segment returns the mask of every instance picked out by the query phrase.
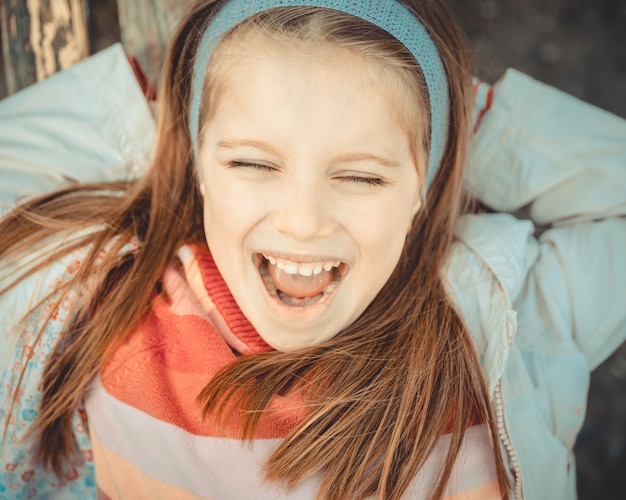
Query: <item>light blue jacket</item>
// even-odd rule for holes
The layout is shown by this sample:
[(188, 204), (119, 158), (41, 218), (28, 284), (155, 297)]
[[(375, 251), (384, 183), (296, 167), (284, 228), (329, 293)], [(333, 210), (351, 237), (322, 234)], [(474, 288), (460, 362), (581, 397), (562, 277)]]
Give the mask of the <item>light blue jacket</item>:
[[(501, 213), (465, 216), (457, 227), (457, 239), (444, 274), (447, 290), (475, 340), (497, 415), (499, 438), (511, 475), (514, 499), (572, 499), (576, 497), (573, 445), (584, 418), (589, 372), (606, 358), (626, 337), (626, 122), (511, 70), (495, 87), (495, 97), (474, 138), (465, 180), (467, 190), (486, 205)], [(7, 211), (20, 198), (56, 188), (68, 182), (105, 181), (137, 177), (149, 162), (155, 131), (153, 118), (119, 47), (114, 47), (67, 71), (0, 103), (0, 211)], [(0, 298), (0, 370), (7, 368), (15, 339), (7, 333), (31, 304), (35, 280), (52, 283), (64, 270), (51, 269)], [(0, 446), (0, 461), (21, 450)], [(86, 489), (77, 488), (62, 498), (81, 498)], [(88, 476), (87, 468), (78, 471)]]
[(626, 121), (510, 70), (496, 86), (493, 104), (476, 134), (465, 179), (467, 190), (495, 211), (515, 212), (535, 223), (502, 214), (465, 217), (458, 229), (458, 240), (447, 271), (447, 285), (473, 337), (481, 359), (498, 418), (499, 437), (513, 475), (515, 498), (538, 499), (576, 499), (574, 457), (571, 450), (584, 419), (589, 373), (626, 339), (626, 150)]

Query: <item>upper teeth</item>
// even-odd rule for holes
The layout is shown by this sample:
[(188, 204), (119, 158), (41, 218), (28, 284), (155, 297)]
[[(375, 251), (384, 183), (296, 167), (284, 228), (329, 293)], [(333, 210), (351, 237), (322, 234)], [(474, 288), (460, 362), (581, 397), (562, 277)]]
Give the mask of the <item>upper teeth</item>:
[(296, 275), (294, 274), (299, 274), (303, 276), (309, 276), (321, 274), (322, 270), (330, 271), (335, 267), (339, 267), (342, 261), (330, 261), (312, 262), (300, 263), (264, 254), (264, 258), (271, 264), (276, 266), (287, 274)]

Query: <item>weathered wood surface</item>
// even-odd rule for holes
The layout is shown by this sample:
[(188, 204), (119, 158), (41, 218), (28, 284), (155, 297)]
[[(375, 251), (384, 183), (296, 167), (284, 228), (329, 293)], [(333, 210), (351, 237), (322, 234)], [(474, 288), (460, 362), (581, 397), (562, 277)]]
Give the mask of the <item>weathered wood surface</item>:
[(118, 7), (120, 27), (122, 42), (127, 54), (137, 59), (151, 83), (156, 86), (167, 48), (170, 42), (176, 27), (187, 5), (190, 0), (118, 0)]
[(0, 30), (2, 34), (2, 42), (7, 93), (11, 94), (31, 84), (44, 79), (57, 71), (67, 68), (89, 55), (89, 39), (87, 30), (88, 0), (0, 0)]

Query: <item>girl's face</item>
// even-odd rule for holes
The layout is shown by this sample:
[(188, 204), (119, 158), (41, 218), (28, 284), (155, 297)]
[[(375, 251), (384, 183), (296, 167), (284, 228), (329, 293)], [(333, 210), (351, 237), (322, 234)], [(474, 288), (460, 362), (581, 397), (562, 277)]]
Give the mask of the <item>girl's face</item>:
[(240, 308), (266, 342), (277, 350), (292, 350), (329, 340), (359, 317), (387, 281), (399, 259), (413, 217), (420, 205), (420, 189), (415, 158), (402, 123), (402, 97), (389, 90), (380, 73), (386, 69), (373, 60), (364, 60), (348, 50), (325, 44), (307, 50), (255, 37), (254, 43), (236, 44), (226, 65), (222, 89), (202, 134), (200, 156), (206, 240), (218, 267)]

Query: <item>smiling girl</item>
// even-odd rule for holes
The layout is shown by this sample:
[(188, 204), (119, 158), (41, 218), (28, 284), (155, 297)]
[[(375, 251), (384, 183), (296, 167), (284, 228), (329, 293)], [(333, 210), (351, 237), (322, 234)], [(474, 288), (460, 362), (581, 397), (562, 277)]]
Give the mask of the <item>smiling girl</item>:
[[(624, 220), (617, 218), (546, 231), (538, 244), (531, 223), (500, 214), (463, 216), (462, 171), (467, 159), (472, 98), (471, 75), (462, 38), (440, 2), (321, 0), (202, 0), (192, 4), (173, 41), (161, 83), (158, 135), (150, 169), (139, 181), (76, 186), (28, 201), (0, 220), (2, 267), (0, 306), (7, 328), (1, 332), (8, 354), (0, 390), (3, 398), (0, 496), (78, 498), (450, 498), (564, 498), (574, 496), (571, 446), (581, 423), (589, 367), (622, 339), (624, 315), (624, 265), (615, 257), (624, 242)], [(593, 263), (596, 299), (580, 293), (577, 273), (581, 262)]]

